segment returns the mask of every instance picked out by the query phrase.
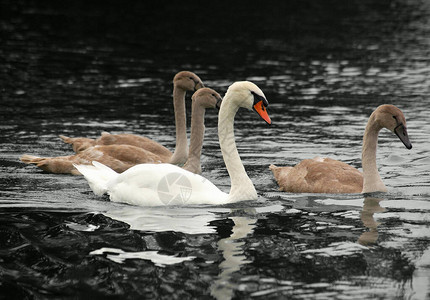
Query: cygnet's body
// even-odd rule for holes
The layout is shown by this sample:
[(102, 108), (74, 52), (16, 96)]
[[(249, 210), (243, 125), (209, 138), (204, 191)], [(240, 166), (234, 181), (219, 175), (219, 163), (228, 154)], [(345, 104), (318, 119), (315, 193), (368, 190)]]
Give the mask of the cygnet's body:
[(313, 159), (307, 159), (292, 167), (277, 167), (273, 165), (269, 167), (272, 171), (281, 191), (296, 193), (359, 193), (386, 192), (387, 190), (379, 174), (376, 163), (376, 154), (379, 132), (382, 128), (386, 128), (395, 133), (409, 150), (412, 148), (407, 132), (405, 118), (401, 110), (393, 105), (381, 105), (370, 115), (363, 137), (362, 160), (363, 173), (353, 167), (342, 162), (327, 158), (317, 157)]

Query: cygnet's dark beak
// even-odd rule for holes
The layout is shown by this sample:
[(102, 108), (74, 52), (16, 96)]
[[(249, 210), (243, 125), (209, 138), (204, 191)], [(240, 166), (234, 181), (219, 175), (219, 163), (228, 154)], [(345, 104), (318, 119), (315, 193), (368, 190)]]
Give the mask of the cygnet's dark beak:
[(412, 145), (409, 139), (409, 138), (406, 127), (405, 127), (403, 123), (401, 123), (395, 127), (394, 131), (395, 133), (403, 143), (407, 149), (411, 149), (412, 147)]
[(203, 88), (205, 87), (202, 81), (195, 81), (195, 88), (194, 86), (195, 91), (200, 90), (198, 89)]
[(216, 107), (219, 111), (220, 108), (222, 103), (222, 98), (220, 97), (221, 98), (217, 98)]

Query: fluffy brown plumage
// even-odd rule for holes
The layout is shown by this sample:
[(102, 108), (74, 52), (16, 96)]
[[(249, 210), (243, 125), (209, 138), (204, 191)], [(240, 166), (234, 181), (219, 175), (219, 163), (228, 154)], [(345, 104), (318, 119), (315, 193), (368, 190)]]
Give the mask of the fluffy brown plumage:
[(64, 142), (72, 145), (73, 149), (76, 153), (80, 153), (86, 149), (98, 145), (129, 145), (137, 147), (148, 151), (160, 157), (163, 162), (168, 162), (171, 156), (172, 156), (172, 152), (162, 145), (146, 137), (132, 134), (111, 134), (107, 132), (102, 132), (101, 136), (97, 139), (81, 138), (72, 138), (61, 135), (59, 136)]
[[(20, 159), (25, 163), (35, 165), (43, 170), (51, 173), (72, 174), (77, 175), (81, 173), (72, 165), (87, 165), (92, 163), (92, 161), (97, 161), (120, 173), (137, 164), (148, 163), (167, 163), (170, 161), (172, 154), (169, 150), (145, 137), (124, 134), (118, 135), (112, 135), (108, 133), (103, 133), (101, 138), (98, 139), (98, 145), (92, 146), (73, 155), (54, 157), (39, 157), (31, 155), (23, 155)], [(205, 109), (219, 107), (222, 100), (221, 96), (213, 90), (208, 88), (202, 88), (193, 95), (193, 105), (189, 161), (184, 167), (189, 171), (195, 173), (201, 173), (200, 159), (205, 130), (204, 123)], [(88, 143), (87, 139), (82, 139), (83, 143)], [(127, 146), (126, 142), (135, 144)], [(75, 142), (74, 146), (80, 144)]]
[(74, 168), (73, 164), (90, 164), (94, 161), (98, 161), (108, 166), (117, 172), (123, 172), (134, 165), (144, 163), (159, 163), (163, 162), (159, 156), (144, 149), (129, 145), (98, 145), (86, 149), (74, 155), (54, 157), (40, 157), (29, 155), (23, 155), (20, 159), (25, 163), (35, 165), (45, 171), (50, 173), (67, 174), (80, 175), (79, 171)]
[(301, 193), (367, 193), (379, 191), (386, 192), (387, 190), (379, 175), (376, 164), (376, 154), (378, 134), (382, 128), (386, 128), (395, 133), (408, 149), (412, 148), (406, 129), (406, 121), (404, 116), (400, 109), (392, 105), (381, 105), (370, 115), (363, 137), (362, 161), (363, 173), (351, 166), (345, 163), (328, 158), (323, 158), (317, 157), (313, 159), (307, 159), (292, 167), (276, 167), (274, 164), (269, 166), (281, 190), (286, 192)]
[(271, 164), (269, 167), (272, 171), (277, 181), (281, 191), (296, 193), (306, 192), (307, 193), (360, 193), (363, 185), (363, 176), (361, 172), (355, 168), (343, 162), (327, 158), (316, 157), (312, 159), (306, 159), (302, 161), (294, 167), (277, 167)]
[(106, 132), (102, 133), (101, 137), (94, 139), (83, 137), (77, 137), (73, 138), (60, 135), (60, 137), (64, 142), (72, 145), (74, 151), (77, 153), (95, 145), (105, 145), (122, 144), (131, 145), (142, 148), (159, 156), (166, 162), (170, 162), (176, 164), (184, 164), (188, 155), (187, 149), (186, 130), (185, 99), (185, 95), (187, 91), (195, 91), (205, 86), (198, 76), (192, 72), (186, 71), (181, 71), (174, 76), (173, 80), (175, 117), (176, 127), (176, 134), (177, 140), (175, 152), (174, 154), (164, 146), (146, 137), (130, 134), (110, 134)]

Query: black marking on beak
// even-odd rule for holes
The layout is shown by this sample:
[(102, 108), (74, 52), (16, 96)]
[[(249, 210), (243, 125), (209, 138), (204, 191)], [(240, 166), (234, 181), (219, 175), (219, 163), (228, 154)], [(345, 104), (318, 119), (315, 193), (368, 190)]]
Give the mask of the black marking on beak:
[(216, 107), (219, 111), (220, 108), (222, 103), (222, 98), (217, 98)]
[(267, 100), (267, 99), (262, 96), (259, 95), (252, 91), (250, 92), (252, 93), (254, 97), (254, 101), (253, 106), (259, 102), (262, 101), (263, 105), (265, 106), (263, 107), (267, 107), (269, 104)]
[(194, 87), (194, 91), (196, 91), (200, 89), (200, 88), (204, 88), (205, 87), (203, 83), (203, 82), (196, 80), (194, 80), (195, 85)]
[(395, 134), (396, 134), (403, 143), (407, 149), (411, 149), (412, 147), (412, 145), (409, 139), (409, 138), (406, 127), (405, 127), (403, 123), (399, 123), (394, 129)]
[(270, 118), (267, 112), (268, 101), (264, 97), (257, 94), (253, 92), (250, 93), (252, 93), (254, 97), (253, 110), (259, 114), (261, 118), (266, 121), (269, 125), (272, 123)]

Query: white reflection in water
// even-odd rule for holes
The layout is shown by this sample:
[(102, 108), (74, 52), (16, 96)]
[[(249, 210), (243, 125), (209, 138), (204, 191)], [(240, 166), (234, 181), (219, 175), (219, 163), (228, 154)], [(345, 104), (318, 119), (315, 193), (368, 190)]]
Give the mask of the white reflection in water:
[(310, 249), (302, 251), (301, 253), (306, 254), (314, 254), (328, 257), (333, 256), (346, 256), (354, 254), (358, 252), (362, 252), (362, 251), (367, 249), (367, 247), (362, 246), (358, 244), (351, 242), (336, 242), (328, 245), (328, 247), (321, 248), (317, 249)]
[(425, 250), (425, 251), (419, 259), (415, 263), (415, 268), (409, 288), (405, 294), (407, 295), (406, 299), (425, 299), (429, 296), (430, 292), (429, 278), (430, 268), (430, 247)]
[(132, 79), (122, 80), (118, 80), (118, 84), (114, 87), (121, 88), (126, 88), (142, 86), (145, 83), (152, 82), (155, 80), (152, 78), (139, 78), (137, 79)]
[[(106, 216), (119, 221), (126, 223), (130, 225), (130, 229), (142, 231), (162, 232), (169, 231), (181, 232), (187, 234), (207, 234), (216, 233), (216, 229), (210, 225), (210, 222), (221, 218), (220, 214), (225, 213), (231, 213), (233, 209), (222, 207), (181, 207), (141, 207), (137, 206), (122, 205), (102, 212)], [(285, 208), (281, 205), (264, 206), (249, 208), (241, 208), (241, 210), (251, 210), (255, 213), (264, 214), (262, 213), (279, 212)], [(244, 202), (243, 206), (249, 205), (249, 203)]]
[(231, 282), (232, 274), (235, 272), (240, 270), (241, 266), (250, 262), (247, 259), (243, 252), (242, 246), (246, 243), (240, 240), (244, 238), (249, 234), (252, 233), (255, 226), (256, 220), (245, 216), (239, 217), (232, 217), (234, 224), (231, 235), (227, 238), (222, 239), (218, 241), (218, 248), (222, 253), (224, 260), (219, 266), (221, 271), (218, 277), (210, 287), (211, 295), (218, 299), (231, 299), (233, 295), (233, 292), (237, 285), (236, 283)]
[(219, 212), (229, 212), (229, 209), (217, 208), (212, 209), (204, 208), (169, 207), (145, 207), (125, 206), (119, 209), (111, 210), (103, 213), (108, 217), (129, 224), (131, 229), (135, 230), (159, 232), (170, 231), (180, 232), (188, 234), (205, 234), (216, 233), (216, 228), (209, 226), (210, 222), (219, 218), (219, 217), (214, 211)]
[[(430, 201), (424, 201), (408, 199), (402, 199), (400, 200), (385, 200), (379, 204), (386, 208), (390, 208), (416, 210), (423, 210), (430, 211)], [(315, 202), (325, 205), (353, 206), (362, 207), (365, 203), (363, 198), (357, 199), (332, 199), (323, 199), (315, 200)]]
[(184, 262), (185, 261), (189, 261), (196, 258), (192, 256), (188, 257), (178, 257), (160, 254), (156, 251), (129, 252), (126, 252), (120, 249), (110, 248), (104, 248), (106, 247), (93, 251), (88, 254), (93, 255), (106, 255), (107, 258), (113, 261), (118, 263), (122, 263), (128, 259), (139, 259), (148, 260), (152, 261), (155, 265), (162, 267), (166, 265), (170, 265)]
[[(210, 289), (213, 296), (218, 299), (231, 299), (237, 284), (232, 279), (235, 272), (239, 271), (242, 265), (249, 263), (243, 252), (242, 246), (246, 243), (242, 239), (253, 232), (257, 218), (256, 214), (272, 213), (279, 212), (285, 208), (281, 205), (271, 205), (269, 206), (247, 208), (237, 208), (233, 209), (218, 207), (208, 207), (204, 208), (198, 207), (143, 207), (125, 206), (120, 209), (115, 209), (102, 213), (108, 217), (129, 224), (131, 229), (143, 231), (152, 231), (156, 232), (169, 231), (181, 232), (188, 234), (216, 234), (216, 230), (209, 223), (214, 220), (220, 219), (220, 213), (229, 213), (235, 215), (239, 214), (241, 216), (234, 216), (230, 217), (234, 223), (231, 236), (218, 240), (217, 246), (224, 259), (219, 266), (220, 272)], [(106, 254), (109, 259), (120, 263), (127, 259), (148, 259), (161, 266), (168, 264), (180, 263), (180, 262), (193, 259), (193, 257), (180, 257), (161, 255), (154, 251), (149, 251), (128, 253), (118, 249), (103, 248), (92, 252), (89, 254)]]

